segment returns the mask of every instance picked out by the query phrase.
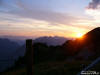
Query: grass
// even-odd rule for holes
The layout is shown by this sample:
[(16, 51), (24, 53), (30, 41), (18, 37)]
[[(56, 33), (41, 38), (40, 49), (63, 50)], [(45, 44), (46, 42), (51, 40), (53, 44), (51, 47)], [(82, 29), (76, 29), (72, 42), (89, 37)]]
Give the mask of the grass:
[[(83, 69), (82, 64), (85, 64), (87, 66), (89, 63), (90, 65), (90, 62), (80, 61), (75, 61), (73, 62), (46, 62), (34, 65), (33, 70), (34, 68), (34, 75), (77, 75), (77, 73), (81, 71)], [(2, 75), (26, 75), (26, 69), (25, 68), (22, 68), (14, 70), (8, 72), (4, 72)]]

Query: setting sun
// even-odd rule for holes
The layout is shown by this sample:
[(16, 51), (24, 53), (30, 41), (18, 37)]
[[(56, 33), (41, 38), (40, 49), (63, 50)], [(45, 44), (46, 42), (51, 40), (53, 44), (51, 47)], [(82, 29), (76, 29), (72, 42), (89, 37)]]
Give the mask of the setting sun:
[(79, 33), (75, 36), (78, 38), (82, 37), (84, 35), (81, 33)]

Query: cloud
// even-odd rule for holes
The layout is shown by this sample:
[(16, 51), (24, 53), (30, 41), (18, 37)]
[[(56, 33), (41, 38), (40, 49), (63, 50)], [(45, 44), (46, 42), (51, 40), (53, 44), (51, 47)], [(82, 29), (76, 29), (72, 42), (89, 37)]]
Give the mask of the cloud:
[(92, 20), (96, 26), (100, 25), (100, 20), (99, 22), (100, 18), (100, 0), (92, 0), (92, 3), (91, 1), (86, 9), (86, 13), (94, 19), (95, 20)]
[(90, 9), (95, 9), (100, 8), (100, 0), (92, 0), (92, 2), (90, 2), (87, 8)]
[(27, 3), (27, 0), (26, 1), (24, 0), (6, 0), (8, 1), (4, 0), (4, 5), (8, 7), (5, 7), (1, 12), (5, 13), (9, 14), (7, 13), (14, 15), (16, 15), (23, 18), (29, 18), (39, 20), (46, 21), (50, 23), (51, 24), (66, 24), (67, 25), (71, 22), (75, 21), (77, 19), (79, 19), (75, 17), (66, 13), (64, 13), (56, 12), (51, 9), (50, 10), (50, 5), (46, 3), (45, 4), (38, 0), (33, 0), (35, 1), (31, 0), (29, 0)]
[[(18, 35), (27, 35), (28, 37), (29, 33), (31, 36), (33, 33), (40, 35), (45, 35), (46, 32), (49, 36), (49, 32), (52, 36), (53, 33), (55, 33), (55, 35), (66, 35), (66, 33), (71, 35), (71, 33), (79, 30), (80, 31), (83, 29), (83, 30), (86, 28), (82, 29), (84, 28), (82, 26), (80, 30), (79, 29), (80, 27), (76, 25), (71, 25), (74, 24), (79, 20), (85, 20), (84, 19), (83, 17), (81, 18), (77, 16), (73, 16), (72, 14), (64, 13), (59, 12), (59, 11), (55, 8), (56, 7), (56, 3), (55, 3), (55, 7), (51, 7), (53, 5), (49, 3), (50, 0), (2, 0), (3, 2), (0, 6), (0, 19), (1, 17), (0, 21), (1, 21), (0, 25), (0, 29), (7, 34), (8, 30), (10, 35), (13, 33), (14, 35), (16, 32)], [(41, 31), (43, 31), (43, 34), (41, 34)], [(85, 23), (83, 21), (81, 22)], [(79, 24), (82, 25), (82, 24), (83, 23)], [(57, 1), (59, 0), (55, 0)], [(19, 32), (18, 34), (17, 32)]]

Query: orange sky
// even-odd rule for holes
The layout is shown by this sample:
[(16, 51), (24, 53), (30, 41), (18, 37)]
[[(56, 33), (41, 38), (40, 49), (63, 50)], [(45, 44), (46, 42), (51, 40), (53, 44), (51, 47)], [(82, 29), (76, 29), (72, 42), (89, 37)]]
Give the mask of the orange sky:
[[(4, 35), (15, 36), (23, 36), (32, 37), (49, 36), (59, 36), (71, 38), (76, 38), (78, 34), (82, 34), (82, 35), (96, 27), (98, 27), (100, 24), (100, 20), (99, 22), (100, 16), (100, 10), (99, 3), (93, 1), (87, 0), (89, 1), (83, 0), (79, 0), (75, 1), (71, 0), (65, 0), (59, 1), (61, 0), (54, 0), (48, 2), (48, 1), (30, 0), (26, 1), (24, 0), (18, 1), (20, 0), (3, 0), (2, 4), (1, 2), (0, 13), (0, 36)], [(90, 4), (90, 3), (92, 3), (91, 7)], [(98, 4), (95, 4), (96, 3)]]

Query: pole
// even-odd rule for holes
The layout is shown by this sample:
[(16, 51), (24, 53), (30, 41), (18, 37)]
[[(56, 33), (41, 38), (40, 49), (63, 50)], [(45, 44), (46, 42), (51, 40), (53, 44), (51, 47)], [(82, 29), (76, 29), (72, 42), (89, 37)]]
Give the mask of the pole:
[(26, 61), (26, 65), (27, 75), (33, 75), (33, 68), (32, 70), (33, 62), (33, 50), (32, 39), (28, 39), (27, 41), (26, 39), (26, 55), (25, 53)]

